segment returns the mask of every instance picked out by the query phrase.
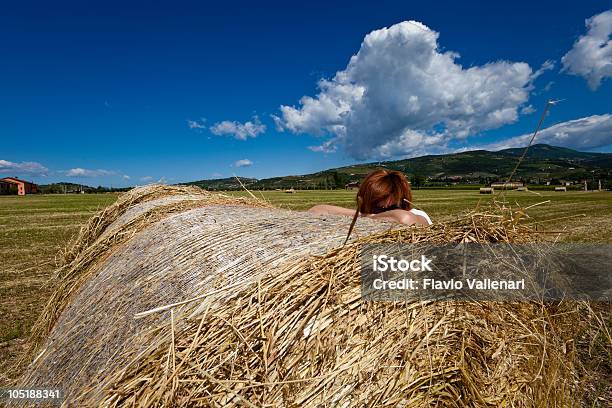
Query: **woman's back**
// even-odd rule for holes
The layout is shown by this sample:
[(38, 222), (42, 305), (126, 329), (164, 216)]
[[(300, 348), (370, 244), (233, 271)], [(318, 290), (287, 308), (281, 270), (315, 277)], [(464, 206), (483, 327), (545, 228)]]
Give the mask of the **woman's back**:
[[(383, 170), (376, 170), (367, 175), (361, 184), (357, 196), (357, 208), (354, 214), (353, 225), (358, 215), (374, 219), (394, 221), (409, 225), (432, 225), (431, 219), (424, 211), (413, 208), (412, 203), (412, 195), (409, 181), (403, 173), (397, 171)], [(319, 214), (328, 214), (351, 215), (351, 210), (331, 205), (316, 205), (310, 211)]]

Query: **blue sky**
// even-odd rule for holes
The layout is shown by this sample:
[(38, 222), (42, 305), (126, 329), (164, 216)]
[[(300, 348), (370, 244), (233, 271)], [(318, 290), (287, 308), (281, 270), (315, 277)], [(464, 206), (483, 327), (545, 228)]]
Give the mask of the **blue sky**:
[(236, 175), (259, 177), (300, 174), (353, 163), (483, 147), (492, 149), (525, 144), (523, 136), (533, 129), (547, 98), (563, 99), (547, 117), (542, 141), (592, 151), (612, 151), (612, 45), (610, 41), (612, 14), (600, 1), (562, 2), (390, 2), (250, 2), (152, 1), (142, 2), (24, 2), (5, 3), (0, 18), (0, 140), (0, 176), (18, 176), (41, 183), (69, 181), (92, 185), (127, 186), (160, 180), (172, 183)]

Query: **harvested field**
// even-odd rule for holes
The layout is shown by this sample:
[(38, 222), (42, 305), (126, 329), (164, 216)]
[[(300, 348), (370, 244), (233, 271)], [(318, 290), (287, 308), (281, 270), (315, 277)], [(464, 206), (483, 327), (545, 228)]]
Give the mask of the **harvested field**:
[[(64, 387), (72, 404), (121, 406), (134, 403), (144, 406), (179, 405), (226, 406), (231, 405), (318, 406), (323, 403), (345, 406), (381, 405), (392, 406), (469, 405), (566, 406), (582, 399), (584, 392), (578, 333), (593, 337), (606, 331), (599, 314), (584, 302), (543, 305), (531, 303), (477, 304), (446, 302), (401, 304), (361, 303), (355, 251), (365, 242), (461, 242), (467, 239), (488, 242), (532, 242), (539, 235), (530, 233), (534, 225), (517, 224), (515, 215), (504, 209), (501, 219), (472, 214), (429, 228), (405, 227), (359, 220), (354, 242), (340, 249), (347, 226), (346, 218), (320, 217), (270, 208), (265, 202), (180, 190), (183, 199), (170, 202), (162, 196), (141, 200), (142, 190), (92, 221), (64, 255), (54, 295), (37, 328), (37, 358), (21, 383)], [(133, 315), (153, 309), (136, 320)]]
[(95, 195), (53, 195), (47, 196), (35, 195), (23, 197), (11, 196), (0, 197), (0, 256), (2, 260), (0, 267), (0, 386), (7, 384), (19, 374), (24, 367), (17, 363), (26, 349), (31, 327), (53, 290), (48, 281), (55, 267), (55, 258), (57, 254), (79, 230), (82, 225), (96, 212), (117, 200), (117, 194), (97, 194)]
[[(55, 268), (55, 256), (87, 220), (98, 210), (116, 201), (117, 194), (98, 194), (74, 195), (34, 195), (23, 197), (0, 196), (0, 251), (3, 261), (0, 267), (0, 385), (7, 384), (21, 373), (23, 365), (15, 365), (26, 349), (31, 326), (41, 312), (51, 293), (49, 278)], [(528, 214), (540, 221), (564, 218), (560, 221), (550, 221), (546, 224), (550, 229), (565, 228), (569, 232), (560, 236), (560, 240), (573, 241), (612, 242), (612, 192), (596, 193), (570, 192), (560, 195), (552, 191), (540, 191), (535, 194), (531, 192), (507, 192), (508, 201), (525, 207), (546, 200), (552, 200), (547, 204), (531, 208)], [(437, 221), (448, 221), (457, 214), (474, 207), (481, 198), (476, 190), (414, 190), (416, 204), (424, 209)], [(262, 196), (273, 205), (288, 209), (301, 210), (318, 203), (329, 203), (350, 207), (354, 204), (355, 191), (320, 190), (316, 191), (298, 191), (294, 194), (270, 191), (261, 192), (255, 191), (256, 196)], [(230, 192), (231, 195), (247, 196), (247, 192)]]

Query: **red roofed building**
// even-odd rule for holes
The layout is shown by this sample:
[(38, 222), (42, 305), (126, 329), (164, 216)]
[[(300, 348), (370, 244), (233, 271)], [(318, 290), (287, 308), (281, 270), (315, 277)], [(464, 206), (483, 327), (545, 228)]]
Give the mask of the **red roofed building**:
[(33, 183), (16, 178), (12, 177), (8, 177), (0, 179), (0, 194), (10, 194), (16, 191), (17, 195), (22, 195), (37, 193), (37, 185)]

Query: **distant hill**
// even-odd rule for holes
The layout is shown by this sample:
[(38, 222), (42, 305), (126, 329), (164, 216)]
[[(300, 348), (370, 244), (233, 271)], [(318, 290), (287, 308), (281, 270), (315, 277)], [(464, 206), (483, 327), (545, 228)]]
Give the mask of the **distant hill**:
[[(528, 158), (544, 160), (546, 159), (575, 160), (590, 160), (599, 158), (603, 156), (612, 156), (608, 154), (585, 152), (582, 152), (563, 147), (557, 147), (545, 144), (537, 144), (529, 147), (526, 157)], [(520, 157), (524, 151), (524, 147), (520, 148), (511, 148), (498, 151), (497, 153), (510, 155)]]
[[(195, 181), (186, 183), (180, 183), (186, 185), (193, 185), (209, 190), (233, 190), (242, 189), (242, 188), (236, 177), (227, 177), (229, 178), (212, 179)], [(249, 178), (239, 177), (240, 181), (245, 187), (252, 188), (253, 184), (257, 183), (259, 181), (254, 178)]]
[[(479, 150), (440, 155), (431, 155), (401, 160), (367, 163), (331, 169), (309, 174), (278, 177), (256, 180), (257, 179), (240, 178), (249, 189), (326, 189), (343, 188), (348, 182), (361, 180), (364, 175), (377, 168), (383, 168), (402, 171), (408, 175), (414, 187), (425, 186), (443, 186), (451, 183), (472, 184), (486, 184), (507, 178), (523, 153), (524, 148), (512, 148), (494, 152)], [(583, 152), (539, 143), (530, 147), (525, 159), (519, 168), (514, 179), (524, 181), (530, 184), (557, 184), (562, 181), (601, 180), (606, 186), (612, 184), (612, 154)], [(235, 177), (226, 179), (202, 180), (189, 183), (209, 189), (228, 190), (241, 188)]]

